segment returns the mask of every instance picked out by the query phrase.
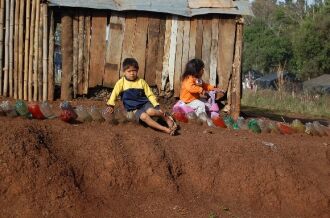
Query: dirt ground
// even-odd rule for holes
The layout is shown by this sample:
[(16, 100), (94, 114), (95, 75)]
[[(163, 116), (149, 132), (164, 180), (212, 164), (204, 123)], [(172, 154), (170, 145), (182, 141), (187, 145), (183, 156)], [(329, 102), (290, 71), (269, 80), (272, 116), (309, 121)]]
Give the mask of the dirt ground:
[[(50, 120), (29, 120), (22, 118), (0, 117), (0, 217), (225, 217), (329, 217), (330, 211), (330, 137), (314, 137), (302, 134), (285, 135), (267, 134), (255, 134), (245, 131), (236, 131), (189, 124), (181, 124), (180, 135), (172, 137), (133, 123), (114, 125), (107, 123), (66, 124), (58, 119)], [(81, 101), (72, 104), (94, 104), (103, 105), (101, 102)], [(54, 107), (57, 111), (59, 102), (54, 102)]]

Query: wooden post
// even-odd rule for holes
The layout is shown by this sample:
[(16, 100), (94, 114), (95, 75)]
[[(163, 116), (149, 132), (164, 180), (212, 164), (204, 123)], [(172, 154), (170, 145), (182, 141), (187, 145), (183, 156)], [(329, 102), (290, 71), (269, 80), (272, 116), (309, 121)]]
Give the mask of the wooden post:
[(79, 13), (78, 32), (78, 73), (77, 78), (78, 94), (81, 95), (83, 94), (83, 83), (84, 65), (84, 23), (85, 19), (84, 18), (83, 12), (80, 8)]
[(33, 95), (33, 100), (36, 101), (38, 100), (38, 61), (39, 53), (38, 55), (39, 49), (38, 51), (39, 43), (39, 25), (40, 7), (40, 1), (38, 0), (36, 0), (36, 11), (34, 35), (34, 55), (33, 59), (34, 63), (33, 70), (33, 86), (34, 90)]
[(75, 99), (77, 97), (78, 89), (78, 77), (77, 73), (78, 69), (78, 45), (79, 47), (78, 38), (78, 32), (79, 26), (77, 9), (76, 9), (74, 14), (73, 23), (73, 73), (73, 94)]
[(164, 91), (168, 77), (169, 73), (169, 58), (170, 54), (171, 36), (172, 22), (171, 18), (173, 17), (169, 16), (166, 19), (166, 26), (164, 44), (164, 48), (163, 63), (161, 87), (161, 90)]
[(173, 16), (172, 19), (171, 38), (170, 48), (169, 59), (169, 69), (168, 67), (169, 77), (170, 89), (171, 91), (174, 90), (174, 71), (175, 65), (176, 49), (177, 39), (178, 21), (178, 16)]
[(29, 53), (28, 74), (28, 101), (32, 101), (33, 93), (32, 87), (33, 81), (33, 62), (34, 46), (33, 48), (34, 42), (35, 23), (36, 8), (36, 4), (37, 0), (32, 0), (31, 20), (30, 36), (29, 45), (30, 49)]
[(210, 58), (211, 48), (211, 44), (212, 38), (211, 40), (212, 34), (212, 20), (209, 18), (204, 18), (203, 21), (203, 29), (202, 38), (203, 36), (202, 43), (202, 59), (205, 64), (205, 71), (202, 77), (203, 81), (209, 83), (210, 75)]
[(0, 0), (0, 96), (2, 95), (3, 79), (3, 44), (4, 36), (3, 32), (4, 28), (4, 12), (5, 14), (4, 7), (4, 0)]
[(196, 50), (196, 45), (197, 29), (197, 20), (196, 18), (192, 18), (190, 22), (190, 27), (189, 44), (189, 60), (195, 58)]
[(242, 55), (243, 35), (243, 30), (244, 18), (241, 17), (237, 19), (236, 30), (235, 52), (234, 57), (233, 70), (232, 87), (231, 100), (232, 98), (231, 113), (232, 117), (236, 120), (237, 120), (240, 114), (240, 110), (241, 86), (241, 65)]
[(18, 97), (19, 99), (23, 99), (23, 57), (24, 39), (24, 34), (23, 36), (24, 30), (24, 24), (23, 26), (24, 20), (24, 14), (25, 0), (20, 0), (20, 6), (19, 25), (19, 45), (18, 49), (19, 54), (18, 65)]
[(20, 4), (20, 0), (15, 0), (16, 4), (15, 5), (15, 21), (14, 39), (14, 98), (17, 99), (18, 97), (18, 57), (19, 37), (19, 20)]
[(42, 67), (43, 59), (42, 61), (43, 57), (43, 17), (44, 9), (41, 3), (39, 4), (40, 10), (39, 20), (38, 39), (38, 100), (41, 101), (42, 101), (43, 97), (43, 65)]
[(183, 44), (184, 24), (184, 20), (181, 18), (178, 19), (178, 24), (176, 42), (176, 51), (175, 56), (176, 56), (175, 60), (174, 77), (174, 95), (175, 97), (179, 97), (180, 93), (181, 78), (182, 62), (183, 48)]
[(48, 78), (48, 74), (47, 70), (48, 70), (47, 66), (48, 60), (48, 12), (47, 8), (48, 8), (47, 4), (43, 4), (43, 95), (42, 99), (43, 101), (47, 101), (47, 96), (48, 98), (47, 92)]
[(10, 9), (9, 11), (10, 1), (8, 0), (6, 0), (6, 24), (5, 29), (6, 27), (5, 34), (5, 59), (4, 76), (4, 84), (3, 95), (6, 96), (8, 95), (8, 68), (9, 62), (8, 58), (9, 52), (9, 23), (10, 14), (9, 16)]
[(51, 9), (49, 15), (50, 13), (49, 32), (49, 45), (48, 64), (48, 101), (53, 101), (54, 97), (54, 49), (55, 45), (54, 36), (54, 13)]
[(10, 5), (10, 22), (9, 39), (9, 96), (12, 97), (13, 97), (13, 51), (13, 44), (14, 18), (14, 11), (15, 1), (13, 0), (11, 0)]
[(219, 16), (214, 16), (212, 20), (212, 30), (211, 43), (210, 62), (210, 84), (214, 86), (216, 85), (217, 69), (218, 48), (219, 25)]
[(84, 53), (84, 76), (83, 80), (84, 84), (84, 89), (83, 93), (86, 94), (88, 94), (89, 81), (89, 76), (90, 58), (90, 51), (91, 27), (91, 16), (88, 14), (85, 19), (85, 34)]
[(72, 16), (69, 10), (64, 9), (62, 12), (62, 19), (61, 17), (62, 26), (62, 68), (61, 91), (61, 100), (71, 100), (72, 96), (71, 95), (71, 89), (70, 84), (71, 86), (72, 71), (73, 57), (72, 59), (73, 53), (73, 23)]
[(28, 100), (28, 77), (29, 59), (29, 52), (30, 46), (29, 48), (30, 38), (30, 12), (31, 0), (26, 0), (26, 18), (25, 23), (26, 21), (25, 36), (25, 45), (24, 64), (24, 100)]
[(156, 83), (159, 93), (161, 93), (162, 74), (163, 68), (164, 47), (165, 36), (166, 26), (166, 18), (162, 17), (161, 19), (160, 17), (160, 25), (158, 41), (158, 47), (157, 52), (158, 54), (156, 62)]

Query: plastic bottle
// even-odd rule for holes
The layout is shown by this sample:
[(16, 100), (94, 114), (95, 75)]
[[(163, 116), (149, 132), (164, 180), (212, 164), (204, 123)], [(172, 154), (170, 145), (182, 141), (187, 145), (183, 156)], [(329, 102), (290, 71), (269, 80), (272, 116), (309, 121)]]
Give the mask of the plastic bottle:
[(85, 107), (81, 105), (80, 105), (78, 106), (77, 106), (74, 110), (77, 115), (77, 119), (76, 120), (80, 122), (91, 122), (93, 120), (91, 116), (87, 111)]
[(100, 110), (94, 106), (91, 106), (89, 110), (89, 113), (94, 121), (101, 122), (105, 121), (104, 120), (104, 118), (103, 118)]
[(278, 122), (280, 123), (277, 123), (277, 126), (281, 134), (293, 134), (295, 132), (293, 128), (288, 124), (282, 122)]
[(215, 126), (223, 128), (227, 128), (227, 127), (224, 121), (220, 115), (218, 114), (220, 113), (212, 112), (211, 113), (211, 118)]
[(33, 118), (38, 119), (45, 119), (45, 117), (42, 113), (41, 111), (38, 103), (29, 103), (28, 105), (28, 109), (30, 113), (31, 113)]
[(211, 91), (208, 93), (210, 97), (209, 101), (210, 105), (209, 111), (212, 112), (219, 112), (219, 107), (217, 103), (215, 101), (216, 95), (216, 91)]
[(300, 133), (304, 133), (305, 131), (305, 127), (304, 125), (300, 120), (296, 119), (292, 121), (291, 127), (296, 131), (294, 132)]
[(318, 135), (323, 136), (327, 136), (327, 134), (326, 127), (321, 124), (317, 121), (314, 121), (313, 124), (314, 128), (318, 133)]
[(231, 116), (229, 115), (225, 115), (223, 119), (228, 129), (229, 128), (233, 128), (233, 126), (235, 122)]
[(246, 121), (243, 117), (239, 117), (236, 122), (239, 129), (244, 130), (248, 130), (248, 126)]
[(123, 107), (120, 107), (116, 108), (114, 112), (114, 116), (115, 120), (119, 121), (117, 122), (120, 123), (126, 123), (130, 120), (128, 120), (128, 115), (126, 111)]
[(50, 104), (46, 101), (44, 102), (43, 102), (39, 105), (40, 109), (40, 110), (44, 116), (44, 117), (48, 119), (52, 119), (56, 117), (56, 116), (52, 110), (52, 108)]
[(271, 131), (269, 127), (269, 125), (267, 125), (267, 121), (262, 119), (257, 119), (257, 121), (262, 133), (270, 133)]
[(26, 104), (23, 100), (17, 100), (15, 104), (15, 109), (17, 113), (21, 116), (25, 117), (29, 117), (32, 115), (29, 112), (28, 108)]
[(305, 124), (305, 133), (309, 134), (307, 135), (317, 136), (318, 134), (318, 133), (315, 129), (313, 124), (310, 122), (309, 122)]
[(279, 134), (280, 132), (275, 121), (270, 121), (268, 125), (268, 127), (270, 130), (270, 132), (275, 134)]
[(259, 125), (258, 124), (257, 120), (253, 119), (251, 119), (250, 121), (249, 119), (248, 126), (249, 130), (250, 130), (255, 133), (261, 133), (261, 130)]
[(63, 101), (60, 105), (61, 110), (62, 110), (60, 115), (60, 119), (65, 122), (71, 123), (75, 121), (77, 118), (78, 117), (70, 103), (67, 101)]
[(13, 105), (8, 101), (4, 101), (1, 103), (1, 107), (4, 112), (5, 112), (6, 116), (11, 117), (16, 117), (17, 115), (17, 113), (15, 109), (14, 105)]
[(1, 108), (1, 103), (0, 106), (0, 116), (6, 116), (6, 114), (2, 107)]
[(104, 108), (101, 112), (102, 117), (108, 122), (111, 122), (113, 120), (114, 116), (113, 117), (113, 112), (111, 112), (107, 109), (109, 108)]

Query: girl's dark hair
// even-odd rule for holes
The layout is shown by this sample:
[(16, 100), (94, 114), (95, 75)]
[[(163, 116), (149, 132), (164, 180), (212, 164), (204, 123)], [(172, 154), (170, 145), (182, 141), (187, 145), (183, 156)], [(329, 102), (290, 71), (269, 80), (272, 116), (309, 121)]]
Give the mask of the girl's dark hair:
[(200, 59), (194, 58), (196, 59), (192, 59), (186, 64), (185, 71), (182, 76), (182, 80), (183, 80), (189, 76), (192, 75), (190, 76), (198, 77), (198, 76), (200, 72), (204, 67), (205, 66), (204, 62)]
[(132, 58), (125, 58), (123, 62), (122, 67), (123, 71), (124, 71), (130, 67), (133, 67), (138, 70), (139, 68), (138, 61), (137, 63), (136, 59)]

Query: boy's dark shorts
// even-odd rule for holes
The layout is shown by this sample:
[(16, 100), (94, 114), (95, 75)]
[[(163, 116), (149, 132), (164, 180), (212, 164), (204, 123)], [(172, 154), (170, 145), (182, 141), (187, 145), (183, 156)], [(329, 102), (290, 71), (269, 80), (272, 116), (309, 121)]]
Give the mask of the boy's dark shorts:
[(150, 102), (145, 103), (141, 108), (140, 108), (133, 111), (132, 112), (134, 113), (136, 121), (139, 122), (140, 120), (140, 116), (143, 114), (141, 113), (145, 113), (148, 109), (153, 108), (157, 110), (161, 109), (159, 107), (159, 106), (154, 107)]

